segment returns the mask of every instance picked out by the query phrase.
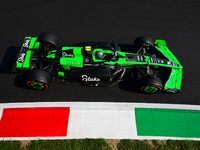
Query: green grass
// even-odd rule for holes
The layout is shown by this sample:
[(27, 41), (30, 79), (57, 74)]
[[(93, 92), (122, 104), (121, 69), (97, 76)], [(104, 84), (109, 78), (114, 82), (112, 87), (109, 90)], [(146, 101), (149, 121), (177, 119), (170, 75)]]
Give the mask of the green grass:
[[(81, 139), (79, 140), (35, 140), (30, 142), (25, 148), (23, 147), (22, 146), (20, 141), (0, 141), (0, 150), (111, 150), (111, 148), (106, 142), (104, 139)], [(154, 140), (150, 141), (144, 140), (143, 141), (137, 140), (121, 140), (117, 145), (118, 150), (200, 150), (200, 141), (196, 141), (178, 140), (172, 140), (162, 141)]]
[(105, 141), (106, 140), (100, 139), (97, 140), (93, 139), (85, 139), (79, 140), (73, 139), (75, 140), (44, 140), (32, 141), (27, 147), (26, 146), (27, 150), (61, 150), (85, 150), (83, 149), (90, 150), (110, 150), (110, 149), (108, 145)]
[(200, 150), (200, 141), (186, 141), (188, 140), (184, 141), (186, 140), (182, 141), (176, 141), (171, 140), (167, 141), (165, 146), (169, 149), (174, 149), (189, 150)]
[(119, 150), (200, 150), (200, 141), (196, 141), (178, 140), (157, 141), (159, 140), (148, 141), (144, 140), (145, 141), (133, 140), (121, 140), (118, 144), (117, 146)]
[(18, 141), (0, 141), (0, 150), (22, 150), (21, 146), (20, 148), (21, 143)]
[(119, 150), (146, 150), (151, 149), (151, 146), (148, 144), (146, 143), (148, 142), (136, 140), (132, 141), (133, 140), (121, 140), (120, 143), (119, 142), (117, 146)]

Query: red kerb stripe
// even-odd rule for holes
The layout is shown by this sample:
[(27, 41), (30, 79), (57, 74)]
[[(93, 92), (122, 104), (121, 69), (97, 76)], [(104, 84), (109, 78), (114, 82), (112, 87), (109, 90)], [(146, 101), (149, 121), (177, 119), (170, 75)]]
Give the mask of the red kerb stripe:
[(67, 134), (68, 122), (69, 118), (70, 108), (68, 107), (41, 107), (37, 108), (4, 108), (2, 116), (0, 123), (0, 136), (1, 138), (6, 137), (47, 137), (66, 136)]

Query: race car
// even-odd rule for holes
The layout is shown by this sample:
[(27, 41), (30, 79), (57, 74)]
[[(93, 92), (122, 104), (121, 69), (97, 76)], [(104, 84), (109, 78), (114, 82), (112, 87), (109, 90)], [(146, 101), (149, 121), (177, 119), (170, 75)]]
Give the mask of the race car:
[(38, 37), (26, 36), (24, 40), (16, 62), (16, 68), (23, 70), (29, 70), (27, 77), (27, 84), (29, 88), (37, 90), (44, 90), (48, 89), (51, 81), (67, 84), (94, 86), (104, 86), (109, 87), (116, 83), (122, 81), (126, 78), (133, 78), (137, 74), (138, 81), (141, 92), (148, 94), (161, 93), (159, 92), (179, 93), (181, 88), (182, 72), (183, 67), (168, 48), (164, 40), (157, 40), (153, 41), (150, 37), (142, 36), (135, 39), (133, 45), (131, 52), (125, 51), (118, 46), (114, 41), (110, 42), (90, 42), (72, 46), (57, 47), (57, 37), (50, 33), (41, 33)]

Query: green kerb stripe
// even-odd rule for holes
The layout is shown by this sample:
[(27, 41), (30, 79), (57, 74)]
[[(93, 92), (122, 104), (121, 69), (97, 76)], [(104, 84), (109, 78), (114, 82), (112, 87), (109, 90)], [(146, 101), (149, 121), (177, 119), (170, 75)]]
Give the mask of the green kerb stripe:
[(164, 109), (144, 108), (135, 108), (136, 123), (138, 136), (161, 136), (172, 137), (193, 138), (200, 138), (200, 111), (194, 110), (188, 110), (168, 109)]

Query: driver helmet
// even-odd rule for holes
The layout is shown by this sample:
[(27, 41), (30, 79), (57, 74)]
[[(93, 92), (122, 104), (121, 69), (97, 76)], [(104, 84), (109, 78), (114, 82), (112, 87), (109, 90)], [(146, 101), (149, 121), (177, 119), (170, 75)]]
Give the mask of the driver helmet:
[(104, 53), (101, 51), (97, 51), (96, 54), (97, 58), (102, 59), (105, 57)]

